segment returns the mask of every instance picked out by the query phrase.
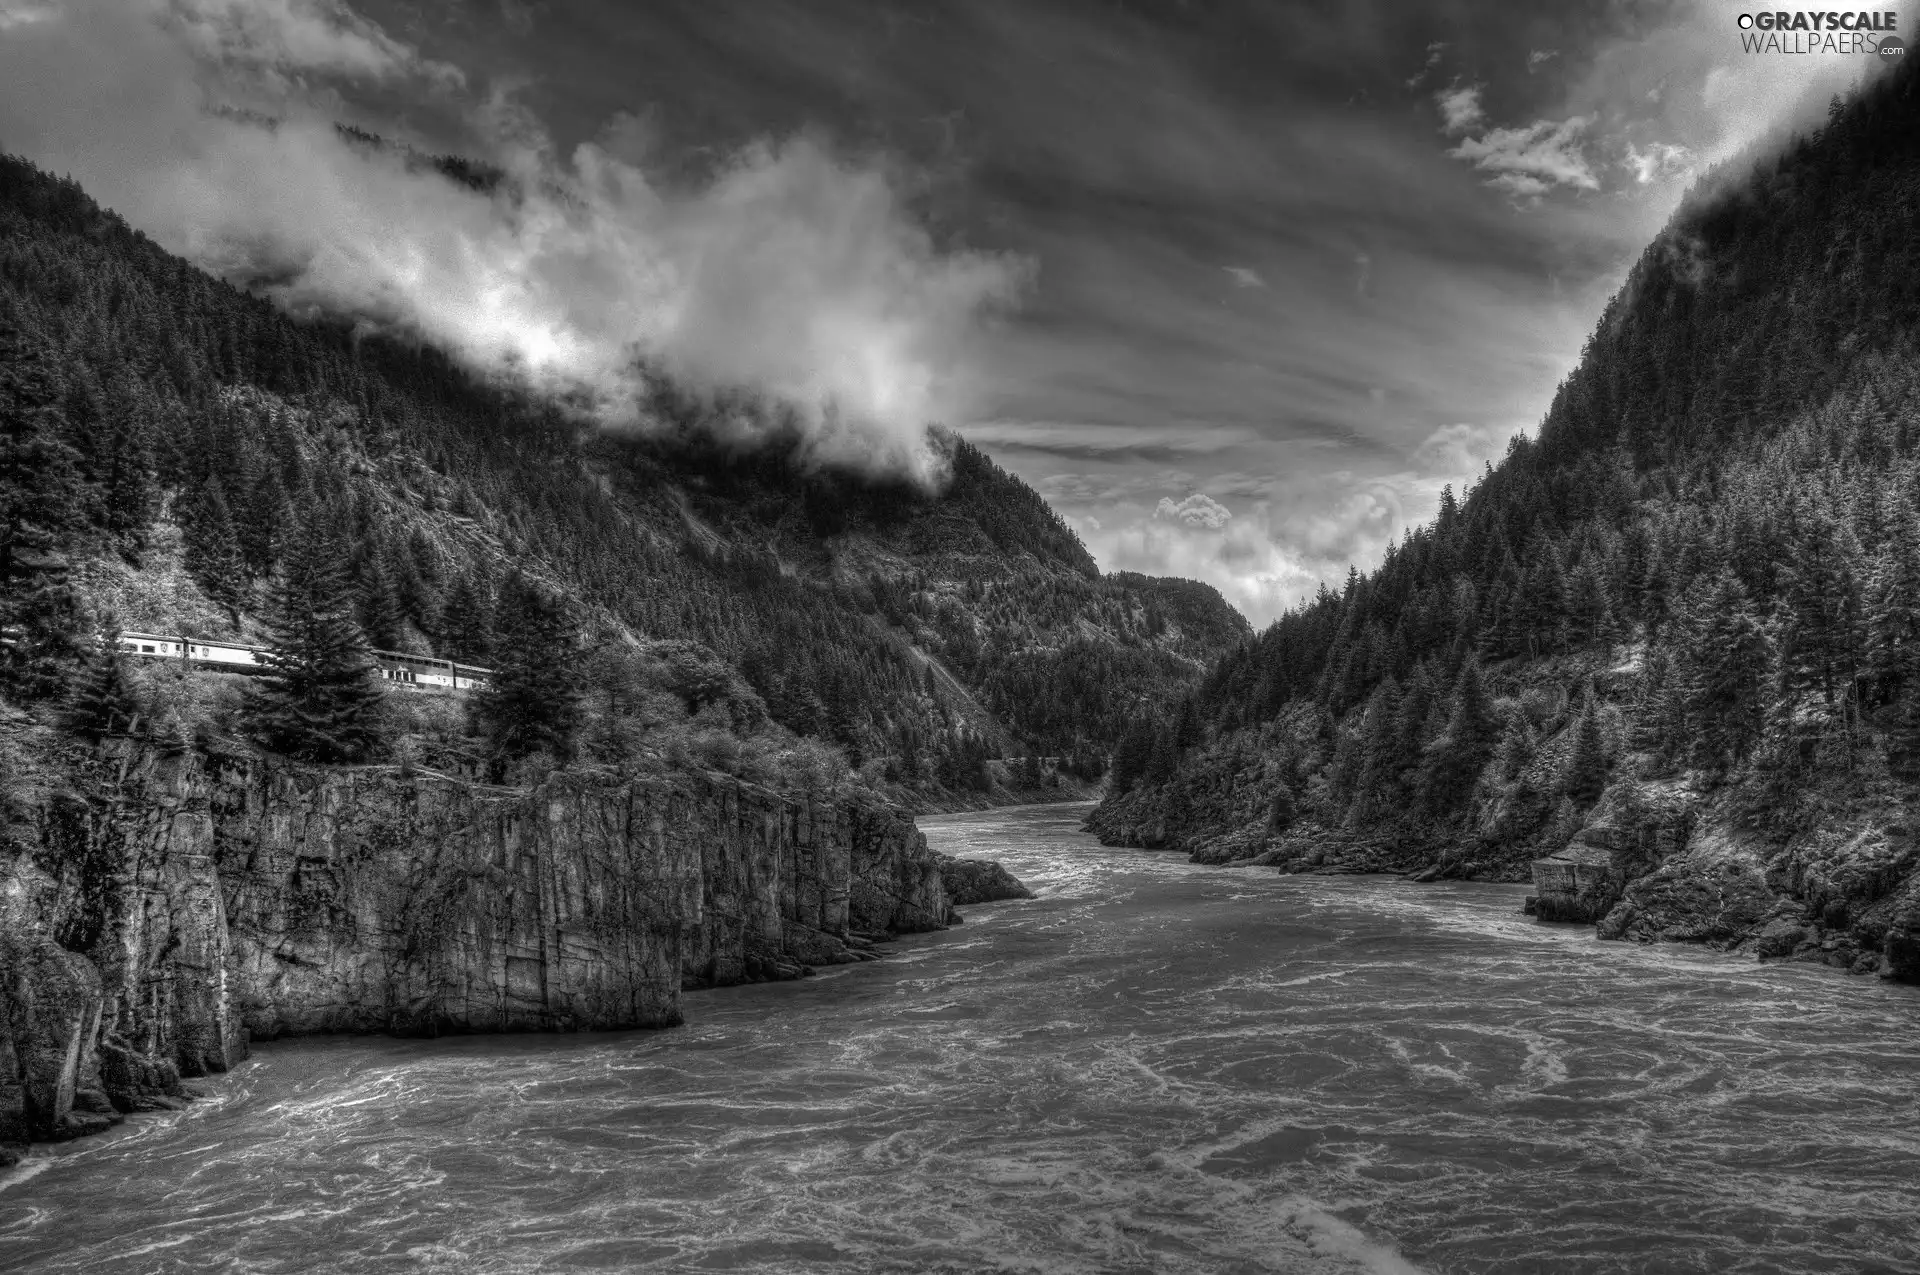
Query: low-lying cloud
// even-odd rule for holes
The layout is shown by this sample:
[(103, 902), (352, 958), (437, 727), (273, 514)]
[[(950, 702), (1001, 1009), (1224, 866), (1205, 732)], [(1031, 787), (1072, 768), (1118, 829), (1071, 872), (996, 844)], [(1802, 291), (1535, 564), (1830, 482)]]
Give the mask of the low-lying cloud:
[(1170, 498), (1162, 498), (1156, 507), (1156, 517), (1190, 527), (1215, 530), (1223, 529), (1233, 516), (1226, 506), (1203, 493), (1194, 493), (1177, 502)]
[(1318, 581), (1317, 573), (1294, 552), (1276, 541), (1267, 504), (1261, 503), (1239, 516), (1206, 494), (1195, 493), (1178, 500), (1162, 497), (1151, 516), (1110, 524), (1085, 516), (1071, 520), (1089, 548), (1109, 568), (1195, 579), (1214, 585), (1231, 604), (1260, 624), (1277, 617), (1293, 600), (1311, 593)]
[[(735, 442), (797, 427), (812, 460), (937, 481), (927, 425), (965, 420), (975, 383), (971, 342), (984, 316), (1018, 296), (1026, 267), (1007, 256), (942, 249), (908, 211), (900, 179), (883, 161), (849, 157), (810, 134), (755, 142), (722, 159), (697, 183), (665, 183), (624, 157), (618, 131), (558, 155), (539, 123), (499, 91), (478, 92), (458, 68), (431, 59), (335, 0), (63, 0), (59, 4), (0, 0), (0, 145), (73, 177), (171, 250), (270, 293), (291, 309), (340, 314), (440, 343), (471, 367), (557, 397), (606, 424), (640, 426), (648, 377), (663, 376), (714, 404), (710, 427)], [(348, 90), (368, 86), (460, 116), (505, 178), (488, 189), (455, 182), (402, 147), (369, 145), (339, 132)]]

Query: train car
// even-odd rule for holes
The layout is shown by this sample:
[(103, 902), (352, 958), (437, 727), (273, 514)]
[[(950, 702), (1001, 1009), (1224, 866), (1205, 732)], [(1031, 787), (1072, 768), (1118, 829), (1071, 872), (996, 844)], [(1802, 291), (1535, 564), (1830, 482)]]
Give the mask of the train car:
[(245, 672), (261, 668), (260, 649), (241, 644), (130, 631), (120, 633), (118, 646), (123, 652), (147, 657), (183, 659), (191, 663)]
[(382, 679), (408, 690), (468, 691), (484, 687), (491, 670), (475, 666), (461, 665), (448, 660), (375, 649), (372, 653), (380, 669)]
[[(256, 675), (267, 671), (264, 648), (242, 644), (124, 630), (119, 636), (118, 648), (125, 653), (148, 659), (173, 658), (198, 666)], [(490, 669), (392, 651), (375, 650), (371, 653), (382, 681), (400, 689), (423, 692), (462, 693), (485, 688), (492, 673)]]

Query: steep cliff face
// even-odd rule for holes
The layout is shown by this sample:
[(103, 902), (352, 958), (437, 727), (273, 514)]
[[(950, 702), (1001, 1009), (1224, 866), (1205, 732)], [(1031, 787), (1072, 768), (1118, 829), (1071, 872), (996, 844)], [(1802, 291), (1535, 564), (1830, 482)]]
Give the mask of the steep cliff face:
[(801, 802), (719, 775), (627, 781), (564, 773), (531, 790), (492, 788), (391, 768), (303, 769), (242, 754), (163, 753), (127, 745), (93, 759), (85, 788), (49, 803), (37, 846), (0, 867), (0, 1144), (91, 1133), (127, 1111), (175, 1104), (188, 1094), (181, 1079), (225, 1070), (245, 1054), (248, 1038), (323, 1031), (437, 1032), (633, 1028), (679, 1023), (681, 988), (794, 976), (810, 965), (870, 959), (873, 938), (944, 927), (952, 916), (937, 860), (909, 819), (873, 799)]

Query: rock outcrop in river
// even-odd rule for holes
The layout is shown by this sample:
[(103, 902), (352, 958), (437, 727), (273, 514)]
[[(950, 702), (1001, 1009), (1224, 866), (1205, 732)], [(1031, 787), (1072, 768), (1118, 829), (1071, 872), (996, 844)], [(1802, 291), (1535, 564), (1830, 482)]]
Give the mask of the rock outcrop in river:
[(188, 1095), (181, 1079), (223, 1071), (245, 1054), (249, 1037), (331, 1031), (441, 1032), (637, 1028), (679, 1023), (681, 988), (798, 976), (808, 966), (870, 959), (875, 938), (941, 928), (953, 918), (940, 863), (909, 818), (874, 798), (798, 801), (720, 774), (623, 781), (562, 772), (533, 789), (494, 788), (390, 767), (318, 770), (236, 753), (163, 752), (125, 742), (93, 760), (92, 791), (52, 799), (36, 845), (0, 865), (0, 1145), (96, 1132), (125, 1112), (175, 1104)]
[(1007, 900), (1035, 898), (1033, 892), (997, 862), (937, 855), (938, 863), (944, 887), (951, 903), (957, 906)]

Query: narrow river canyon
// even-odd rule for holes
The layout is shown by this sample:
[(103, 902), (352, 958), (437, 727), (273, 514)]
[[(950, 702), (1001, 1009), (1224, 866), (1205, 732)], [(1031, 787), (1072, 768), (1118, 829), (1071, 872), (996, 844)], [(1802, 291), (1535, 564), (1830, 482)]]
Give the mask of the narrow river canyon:
[(1472, 1271), (1854, 1272), (1920, 1270), (1920, 988), (1678, 947), (1597, 942), (1590, 927), (1542, 926), (1519, 914), (1521, 888), (1194, 867), (1170, 856), (1100, 847), (1079, 828), (1086, 806), (1049, 806), (921, 820), (934, 849), (999, 859), (1040, 897), (969, 909), (964, 927), (895, 942), (882, 962), (831, 969), (809, 980), (691, 994), (684, 1028), (656, 1032), (415, 1040), (340, 1036), (266, 1045), (186, 1112), (139, 1117), (109, 1136), (46, 1148), (0, 1179), (0, 1269), (55, 1272), (680, 1270), (1117, 1272)]

